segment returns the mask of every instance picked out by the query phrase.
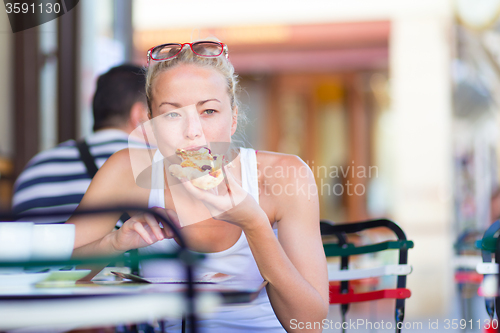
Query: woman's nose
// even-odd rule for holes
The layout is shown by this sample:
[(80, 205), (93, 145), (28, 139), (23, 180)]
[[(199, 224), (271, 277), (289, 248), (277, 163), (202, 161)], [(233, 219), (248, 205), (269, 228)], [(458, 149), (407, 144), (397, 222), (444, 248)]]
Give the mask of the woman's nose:
[(198, 138), (203, 137), (203, 131), (200, 119), (198, 114), (196, 113), (197, 114), (192, 114), (187, 117), (187, 122), (185, 131), (186, 135), (187, 138), (191, 140)]

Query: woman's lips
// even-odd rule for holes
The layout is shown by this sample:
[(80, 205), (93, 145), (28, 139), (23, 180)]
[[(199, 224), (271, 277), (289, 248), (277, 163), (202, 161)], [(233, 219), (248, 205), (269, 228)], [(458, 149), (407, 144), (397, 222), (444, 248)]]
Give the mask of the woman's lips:
[(188, 146), (190, 147), (186, 147), (182, 149), (189, 151), (194, 151), (198, 150), (202, 148), (208, 148), (204, 146)]

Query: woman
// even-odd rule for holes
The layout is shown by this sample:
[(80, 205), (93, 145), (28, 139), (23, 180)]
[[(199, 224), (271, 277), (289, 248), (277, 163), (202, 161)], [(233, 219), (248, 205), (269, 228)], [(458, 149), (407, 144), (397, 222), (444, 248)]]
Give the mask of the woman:
[[(225, 167), (228, 183), (223, 182), (216, 190), (205, 191), (195, 187), (189, 182), (179, 182), (168, 172), (169, 162), (165, 157), (174, 156), (178, 148), (210, 147), (214, 143), (229, 143), (237, 128), (238, 110), (236, 91), (237, 81), (224, 44), (215, 42), (198, 42), (182, 44), (163, 44), (148, 51), (147, 94), (150, 117), (159, 149), (145, 152), (129, 149), (114, 154), (99, 170), (78, 208), (127, 204), (151, 207), (165, 211), (171, 219), (184, 226), (181, 231), (191, 250), (208, 253), (202, 269), (207, 271), (263, 277), (268, 283), (266, 289), (251, 306), (243, 309), (224, 309), (223, 315), (213, 318), (214, 332), (250, 332), (260, 330), (275, 332), (291, 331), (299, 323), (317, 323), (315, 331), (321, 331), (318, 326), (328, 313), (328, 282), (325, 257), (322, 246), (319, 228), (319, 206), (315, 182), (312, 173), (305, 163), (295, 156), (240, 148), (229, 169)], [(73, 217), (67, 222), (76, 224), (75, 255), (115, 254), (136, 248), (144, 252), (162, 251), (177, 246), (172, 232), (162, 228), (150, 215), (138, 214), (129, 219), (118, 231), (113, 229), (117, 216), (110, 214), (89, 220), (80, 216)], [(143, 186), (137, 180), (134, 159), (154, 153), (154, 161), (147, 177), (152, 180), (150, 186)], [(143, 276), (174, 275), (173, 266), (161, 263), (143, 264)]]

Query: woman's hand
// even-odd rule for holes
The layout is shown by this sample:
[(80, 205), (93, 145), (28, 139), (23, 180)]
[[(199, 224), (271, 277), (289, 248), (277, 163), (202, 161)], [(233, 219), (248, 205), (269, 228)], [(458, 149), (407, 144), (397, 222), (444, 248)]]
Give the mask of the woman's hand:
[(242, 188), (231, 172), (229, 166), (224, 166), (223, 170), (225, 181), (216, 188), (209, 190), (202, 190), (196, 187), (187, 179), (183, 180), (182, 183), (186, 190), (195, 198), (203, 202), (214, 219), (225, 221), (239, 226), (244, 229), (252, 226), (252, 222), (257, 214), (262, 214), (267, 219), (264, 211), (250, 194)]
[[(115, 250), (122, 252), (134, 249), (148, 246), (164, 239), (174, 238), (175, 236), (174, 232), (167, 226), (161, 227), (158, 220), (153, 215), (146, 213), (140, 213), (135, 215), (125, 222), (121, 228), (112, 233), (112, 243)], [(152, 210), (170, 220), (180, 229), (180, 225), (176, 213), (172, 210), (168, 210), (158, 207), (154, 207)]]

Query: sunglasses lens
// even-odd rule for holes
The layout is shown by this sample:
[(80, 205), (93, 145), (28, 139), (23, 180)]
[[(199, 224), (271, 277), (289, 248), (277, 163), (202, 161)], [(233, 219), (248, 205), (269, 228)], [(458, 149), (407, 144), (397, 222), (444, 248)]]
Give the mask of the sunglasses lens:
[(223, 51), (223, 47), (220, 43), (212, 42), (197, 42), (192, 44), (192, 50), (197, 54), (201, 56), (217, 56), (221, 55)]
[(179, 53), (181, 49), (182, 46), (179, 44), (164, 44), (166, 45), (161, 45), (153, 49), (152, 53), (151, 54), (153, 59), (158, 60), (164, 60), (173, 57)]

